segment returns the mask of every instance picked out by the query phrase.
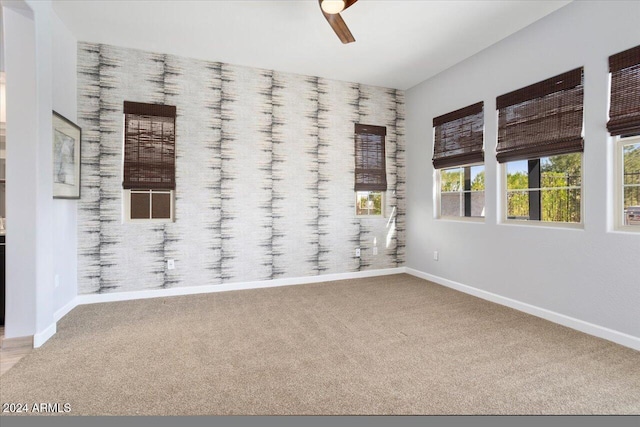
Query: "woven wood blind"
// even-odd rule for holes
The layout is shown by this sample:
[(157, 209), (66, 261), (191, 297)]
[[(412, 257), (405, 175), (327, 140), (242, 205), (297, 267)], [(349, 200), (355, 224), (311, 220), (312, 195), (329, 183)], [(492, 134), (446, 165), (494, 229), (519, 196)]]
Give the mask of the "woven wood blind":
[(385, 145), (386, 127), (356, 124), (355, 127), (355, 191), (386, 191), (387, 187), (386, 174)]
[(124, 102), (125, 123), (124, 170), (123, 189), (175, 189), (175, 129), (176, 107), (170, 106), (129, 102)]
[(484, 117), (483, 112), (483, 101), (432, 119), (435, 130), (433, 164), (436, 169), (459, 166), (484, 161), (483, 138)]
[(640, 134), (640, 46), (636, 47), (609, 57), (609, 64), (611, 75), (611, 98), (609, 114), (610, 119), (606, 125), (611, 135), (631, 135)]
[(536, 158), (583, 151), (583, 68), (579, 68), (501, 96), (497, 98), (497, 107), (499, 115), (497, 158), (499, 162)]

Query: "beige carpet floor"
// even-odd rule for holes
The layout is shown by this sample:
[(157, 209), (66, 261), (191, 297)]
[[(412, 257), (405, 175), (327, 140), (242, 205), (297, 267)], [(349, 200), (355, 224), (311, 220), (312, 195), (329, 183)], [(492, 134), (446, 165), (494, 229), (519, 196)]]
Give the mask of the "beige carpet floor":
[(78, 306), (58, 323), (58, 333), (0, 378), (0, 402), (70, 402), (73, 415), (92, 414), (176, 414), (640, 414), (640, 352), (639, 352), (407, 275), (381, 277), (285, 287)]

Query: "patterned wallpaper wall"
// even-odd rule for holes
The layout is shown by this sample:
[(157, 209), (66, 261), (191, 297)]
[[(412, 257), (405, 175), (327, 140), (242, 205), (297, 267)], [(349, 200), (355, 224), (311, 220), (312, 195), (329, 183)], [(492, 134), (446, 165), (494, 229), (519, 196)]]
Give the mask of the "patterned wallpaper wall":
[[(83, 294), (206, 285), (358, 271), (402, 266), (405, 258), (404, 200), (405, 190), (404, 91), (244, 67), (97, 44), (78, 43), (79, 123), (83, 130), (82, 153), (82, 195), (79, 206), (79, 292)], [(175, 222), (167, 224), (151, 223), (122, 223), (123, 101), (176, 105), (176, 185)], [(354, 170), (354, 122), (387, 126), (386, 146), (388, 183), (385, 218), (369, 219), (355, 217)], [(166, 259), (175, 259), (175, 270), (166, 269)], [(355, 258), (355, 247), (362, 247), (362, 257)], [(371, 253), (375, 238), (379, 254)]]

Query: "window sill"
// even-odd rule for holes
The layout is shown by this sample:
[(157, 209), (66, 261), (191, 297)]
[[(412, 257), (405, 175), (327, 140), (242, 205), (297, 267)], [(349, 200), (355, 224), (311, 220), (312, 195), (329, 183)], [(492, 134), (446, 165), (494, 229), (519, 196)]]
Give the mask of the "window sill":
[(516, 226), (531, 227), (538, 228), (561, 229), (569, 230), (584, 231), (584, 223), (570, 223), (548, 222), (537, 221), (523, 220), (511, 220), (507, 219), (499, 223), (499, 225)]
[(384, 219), (386, 218), (382, 215), (355, 215), (356, 219)]
[(614, 229), (610, 232), (618, 234), (635, 235), (639, 234), (640, 232), (640, 225), (631, 225), (629, 226), (619, 226)]
[(125, 219), (122, 224), (169, 224), (174, 222), (174, 220), (170, 219)]
[(470, 223), (483, 224), (487, 221), (485, 221), (485, 217), (460, 217), (446, 216), (443, 216), (435, 218), (438, 221), (449, 222)]

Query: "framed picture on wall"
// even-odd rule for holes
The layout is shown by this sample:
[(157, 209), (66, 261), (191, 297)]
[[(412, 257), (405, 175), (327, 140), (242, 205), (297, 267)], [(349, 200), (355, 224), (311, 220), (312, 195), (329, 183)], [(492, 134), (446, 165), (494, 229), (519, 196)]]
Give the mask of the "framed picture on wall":
[(53, 114), (53, 198), (80, 199), (80, 154), (81, 128), (69, 120), (54, 111)]

